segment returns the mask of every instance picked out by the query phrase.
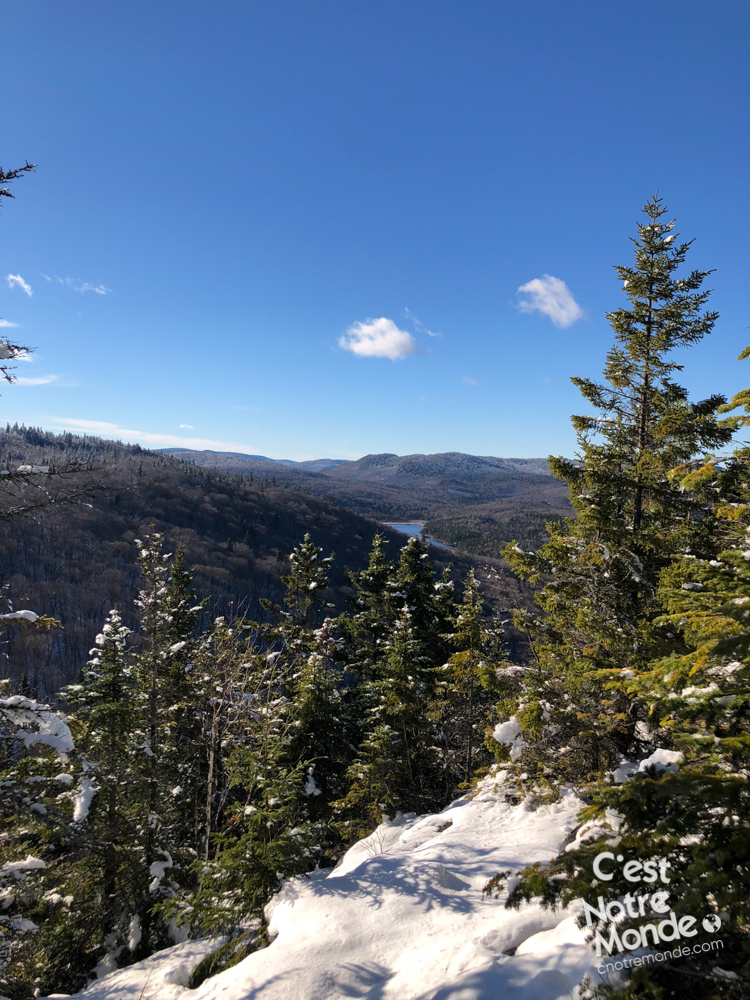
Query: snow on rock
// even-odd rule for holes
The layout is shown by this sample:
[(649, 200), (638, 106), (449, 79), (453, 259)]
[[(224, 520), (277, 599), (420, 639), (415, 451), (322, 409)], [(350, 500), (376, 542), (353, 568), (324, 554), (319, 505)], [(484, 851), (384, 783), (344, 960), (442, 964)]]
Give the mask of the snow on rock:
[(115, 971), (98, 980), (82, 991), (73, 995), (84, 1000), (179, 1000), (183, 997), (188, 1000), (195, 996), (195, 991), (187, 990), (190, 974), (197, 964), (221, 943), (214, 940), (196, 940), (183, 943), (157, 953), (145, 960)]
[(614, 784), (621, 784), (631, 779), (634, 774), (638, 771), (639, 767), (638, 763), (634, 763), (623, 759), (615, 770), (611, 773)]
[(556, 803), (533, 809), (528, 803), (508, 804), (499, 781), (486, 780), (474, 798), (461, 798), (438, 814), (420, 817), (400, 816), (381, 825), (373, 834), (353, 846), (335, 870), (288, 881), (267, 908), (271, 945), (185, 995), (182, 1000), (335, 1000), (378, 996), (379, 1000), (480, 1000), (487, 997), (550, 1000), (569, 995), (587, 974), (596, 982), (596, 959), (569, 914), (544, 910), (535, 902), (518, 911), (506, 910), (501, 900), (485, 897), (481, 891), (488, 879), (502, 869), (519, 870), (534, 861), (544, 861), (555, 855), (562, 841), (575, 827), (581, 801), (569, 791)]

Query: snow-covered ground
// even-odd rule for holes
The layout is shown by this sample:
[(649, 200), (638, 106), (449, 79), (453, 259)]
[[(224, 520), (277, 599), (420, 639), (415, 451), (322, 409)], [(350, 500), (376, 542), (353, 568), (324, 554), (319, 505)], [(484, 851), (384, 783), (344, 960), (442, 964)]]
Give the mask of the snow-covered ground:
[(481, 894), (487, 880), (502, 869), (518, 870), (527, 864), (552, 858), (575, 825), (581, 801), (570, 791), (559, 802), (533, 810), (526, 803), (508, 805), (501, 788), (488, 779), (473, 798), (460, 798), (441, 813), (383, 824), (369, 837), (353, 846), (335, 870), (288, 881), (269, 906), (271, 945), (192, 991), (177, 988), (207, 949), (201, 942), (187, 942), (103, 979), (78, 996), (90, 1000), (339, 1000), (346, 998), (390, 1000), (569, 1000), (585, 975), (598, 984), (597, 962), (571, 914), (546, 912), (535, 903), (514, 911)]

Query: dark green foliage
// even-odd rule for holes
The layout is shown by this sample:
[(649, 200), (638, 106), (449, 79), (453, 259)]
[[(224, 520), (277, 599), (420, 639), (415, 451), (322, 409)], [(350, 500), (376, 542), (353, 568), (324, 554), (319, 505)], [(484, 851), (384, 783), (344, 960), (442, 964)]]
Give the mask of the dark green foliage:
[(492, 761), (485, 744), (494, 703), (513, 688), (512, 681), (503, 673), (504, 647), (502, 641), (502, 626), (497, 619), (486, 619), (483, 612), (479, 587), (472, 571), (466, 582), (461, 603), (453, 613), (450, 632), (444, 636), (455, 651), (439, 669), (436, 693), (431, 715), (439, 723), (443, 736), (443, 763), (446, 794), (456, 787), (468, 787), (477, 771)]
[(489, 760), (482, 743), (494, 703), (489, 693), (500, 688), (495, 675), (501, 661), (498, 623), (482, 619), (478, 586), (472, 574), (467, 582), (463, 605), (456, 609), (452, 583), (445, 574), (437, 582), (427, 548), (414, 536), (402, 550), (398, 563), (390, 566), (384, 558), (381, 541), (375, 542), (368, 570), (352, 578), (358, 591), (353, 601), (355, 612), (343, 625), (350, 644), (348, 666), (360, 679), (351, 696), (358, 708), (355, 716), (365, 721), (360, 732), (358, 750), (348, 770), (348, 792), (336, 805), (342, 815), (342, 829), (347, 840), (362, 836), (385, 816), (401, 811), (425, 812), (440, 807)]
[[(621, 899), (634, 888), (617, 865), (613, 880), (603, 884), (593, 877), (593, 858), (607, 845), (628, 859), (655, 860), (667, 866), (669, 906), (676, 915), (698, 918), (698, 942), (712, 938), (699, 921), (710, 914), (721, 918), (721, 967), (738, 979), (716, 974), (717, 952), (692, 955), (689, 962), (667, 962), (636, 969), (625, 988), (601, 987), (595, 995), (624, 998), (725, 998), (746, 996), (750, 979), (750, 801), (748, 791), (750, 696), (750, 569), (750, 478), (747, 446), (721, 457), (712, 452), (748, 421), (750, 394), (744, 390), (727, 405), (719, 395), (692, 406), (671, 377), (677, 367), (668, 351), (697, 342), (712, 327), (717, 314), (702, 311), (708, 294), (699, 290), (707, 272), (693, 272), (681, 279), (673, 273), (686, 255), (687, 244), (672, 248), (671, 224), (664, 226), (656, 199), (645, 206), (650, 222), (639, 228), (635, 268), (618, 268), (632, 305), (609, 315), (618, 340), (608, 357), (605, 386), (575, 379), (586, 396), (607, 418), (574, 417), (581, 450), (578, 463), (555, 461), (553, 471), (568, 480), (577, 520), (555, 529), (540, 553), (507, 553), (521, 572), (539, 575), (545, 619), (528, 623), (536, 632), (539, 669), (524, 695), (524, 714), (535, 699), (547, 698), (551, 717), (536, 732), (526, 722), (524, 734), (529, 742), (520, 762), (527, 772), (546, 763), (558, 776), (589, 781), (583, 789), (587, 803), (577, 841), (549, 864), (531, 866), (510, 895), (508, 906), (537, 897), (548, 907), (582, 898), (591, 903)], [(644, 921), (629, 917), (619, 928), (620, 934)], [(720, 416), (742, 406), (745, 415)]]
[[(666, 210), (655, 197), (644, 208), (646, 219), (634, 240), (635, 266), (615, 268), (631, 304), (607, 315), (615, 334), (615, 345), (609, 350), (602, 384), (586, 379), (572, 379), (600, 415), (572, 417), (578, 437), (577, 460), (550, 458), (552, 472), (568, 483), (576, 519), (550, 525), (550, 539), (536, 554), (512, 544), (503, 553), (519, 574), (545, 582), (536, 599), (545, 613), (543, 620), (519, 613), (516, 623), (532, 630), (541, 667), (529, 695), (554, 707), (549, 741), (536, 740), (534, 768), (553, 768), (559, 775), (577, 779), (601, 774), (637, 748), (636, 711), (619, 683), (624, 671), (637, 670), (656, 656), (668, 654), (676, 645), (670, 629), (660, 622), (661, 607), (657, 594), (659, 575), (677, 550), (713, 554), (712, 517), (701, 501), (670, 477), (670, 469), (729, 439), (731, 432), (716, 414), (725, 397), (716, 395), (694, 406), (672, 376), (681, 368), (671, 353), (695, 343), (712, 330), (717, 314), (703, 310), (709, 293), (699, 290), (709, 271), (678, 275), (690, 245), (675, 243), (674, 223), (662, 221)], [(560, 745), (569, 748), (562, 759), (555, 751)]]

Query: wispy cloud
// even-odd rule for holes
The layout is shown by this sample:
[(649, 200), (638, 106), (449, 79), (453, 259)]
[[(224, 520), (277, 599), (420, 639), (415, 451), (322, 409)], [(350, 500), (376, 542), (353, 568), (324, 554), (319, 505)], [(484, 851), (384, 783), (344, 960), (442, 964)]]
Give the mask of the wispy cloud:
[(34, 377), (20, 377), (16, 379), (15, 384), (21, 386), (34, 386), (45, 385), (58, 382), (59, 376), (54, 374), (50, 375)]
[(465, 375), (462, 379), (462, 383), (468, 385), (474, 386), (478, 385), (477, 380)]
[(556, 327), (567, 328), (583, 316), (583, 311), (574, 298), (564, 281), (551, 275), (545, 274), (540, 278), (536, 278), (518, 288), (518, 294), (529, 296), (518, 303), (519, 310), (526, 313), (539, 312), (549, 317)]
[(31, 297), (33, 294), (33, 288), (24, 280), (20, 274), (12, 275), (14, 274), (6, 274), (6, 280), (11, 290), (14, 286), (19, 287), (27, 296)]
[(17, 328), (19, 324), (4, 319), (0, 319), (0, 328)]
[(55, 281), (60, 284), (64, 285), (79, 293), (90, 291), (100, 295), (110, 294), (111, 290), (103, 285), (93, 285), (88, 282), (82, 282), (78, 279), (68, 277), (64, 278), (56, 276)]
[(194, 425), (185, 424), (181, 424), (178, 426), (182, 429), (194, 429)]
[(385, 317), (352, 324), (338, 342), (340, 347), (362, 357), (371, 357), (388, 358), (394, 361), (403, 359), (409, 355), (420, 354), (421, 350), (408, 331), (400, 330), (393, 321)]
[(405, 310), (405, 314), (419, 332), (423, 333), (431, 337), (442, 337), (441, 333), (434, 332), (429, 329), (406, 307)]
[(115, 423), (77, 418), (48, 417), (50, 427), (56, 430), (65, 430), (75, 433), (94, 435), (110, 439), (120, 440), (131, 443), (139, 443), (149, 447), (179, 447), (197, 450), (210, 450), (243, 452), (248, 454), (269, 453), (256, 446), (249, 445), (245, 442), (226, 441), (188, 437), (144, 431), (122, 427)]

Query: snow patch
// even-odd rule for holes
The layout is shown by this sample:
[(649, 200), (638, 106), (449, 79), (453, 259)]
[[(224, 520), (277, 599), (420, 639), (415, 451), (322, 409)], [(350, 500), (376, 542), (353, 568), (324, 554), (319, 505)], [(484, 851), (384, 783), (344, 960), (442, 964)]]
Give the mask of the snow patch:
[(29, 610), (21, 610), (16, 612), (8, 613), (0, 615), (0, 619), (8, 620), (11, 619), (21, 619), (34, 622), (39, 618), (39, 615)]
[(683, 761), (683, 754), (678, 751), (672, 751), (664, 749), (657, 749), (648, 757), (642, 760), (638, 767), (638, 772), (645, 772), (647, 768), (654, 767), (658, 772), (665, 771), (676, 771), (678, 766)]
[(91, 803), (95, 794), (98, 789), (93, 780), (89, 778), (83, 778), (80, 786), (74, 800), (73, 823), (79, 823), (83, 822), (87, 819)]
[(0, 872), (12, 874), (21, 873), (33, 870), (46, 869), (46, 863), (40, 859), (27, 855), (26, 859), (15, 862), (7, 862), (0, 868)]
[[(189, 941), (156, 953), (148, 959), (106, 974), (79, 993), (72, 995), (83, 1000), (161, 1000), (188, 1000), (194, 996), (194, 991), (186, 992), (190, 974), (200, 961), (222, 944), (220, 940), (205, 939)], [(50, 1000), (43, 997), (39, 1000)]]
[(152, 878), (149, 888), (149, 893), (155, 893), (164, 877), (167, 869), (172, 867), (173, 863), (171, 856), (168, 851), (160, 851), (166, 859), (162, 861), (155, 861), (150, 865), (149, 872)]
[(520, 723), (516, 717), (512, 716), (509, 720), (496, 726), (493, 732), (493, 737), (498, 743), (511, 746), (510, 757), (511, 761), (517, 760), (520, 756), (525, 745), (525, 741), (521, 731)]
[[(308, 877), (288, 879), (265, 910), (272, 944), (186, 994), (189, 971), (218, 943), (192, 941), (161, 952), (143, 962), (115, 971), (80, 994), (81, 1000), (288, 1000), (378, 996), (378, 1000), (553, 1000), (576, 995), (576, 987), (587, 974), (596, 984), (596, 958), (574, 921), (576, 908), (556, 912), (543, 909), (537, 901), (513, 911), (481, 891), (488, 880), (502, 869), (517, 873), (528, 864), (550, 860), (577, 825), (576, 817), (583, 804), (573, 792), (565, 789), (559, 801), (532, 809), (527, 801), (514, 805), (504, 790), (506, 771), (499, 767), (478, 785), (476, 791), (431, 816), (399, 815), (382, 823), (370, 836), (352, 846), (334, 871), (313, 871)], [(611, 827), (616, 828), (617, 816), (607, 815)]]

